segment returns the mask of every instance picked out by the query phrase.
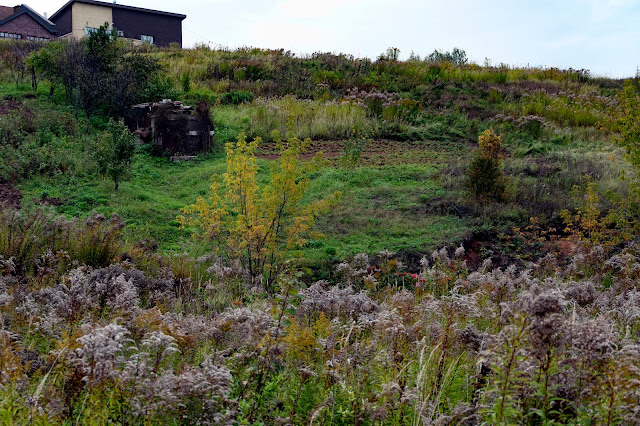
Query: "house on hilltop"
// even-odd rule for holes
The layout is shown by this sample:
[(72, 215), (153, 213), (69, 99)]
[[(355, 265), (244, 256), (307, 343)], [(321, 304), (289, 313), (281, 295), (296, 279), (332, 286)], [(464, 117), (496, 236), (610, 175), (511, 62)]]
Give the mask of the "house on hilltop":
[(36, 12), (27, 5), (24, 4), (13, 7), (0, 6), (0, 39), (36, 40), (41, 41), (51, 40), (57, 37), (57, 32), (56, 25), (52, 22)]
[(186, 19), (186, 15), (117, 4), (91, 0), (71, 0), (50, 17), (50, 21), (56, 24), (59, 36), (66, 37), (82, 38), (106, 23), (117, 29), (119, 37), (134, 40), (140, 43), (147, 43), (163, 47), (175, 43), (182, 46), (182, 21)]

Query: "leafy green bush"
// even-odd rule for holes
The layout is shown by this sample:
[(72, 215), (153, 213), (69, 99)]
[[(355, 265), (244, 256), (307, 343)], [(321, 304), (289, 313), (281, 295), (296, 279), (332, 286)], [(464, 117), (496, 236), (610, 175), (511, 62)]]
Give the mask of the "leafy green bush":
[(170, 77), (157, 73), (150, 78), (147, 84), (139, 93), (139, 100), (142, 102), (156, 102), (163, 99), (179, 99), (179, 94), (177, 89), (176, 91), (174, 80)]
[(191, 74), (188, 70), (182, 74), (180, 81), (182, 88), (183, 93), (188, 94), (191, 90)]
[(21, 104), (16, 104), (14, 109), (0, 119), (0, 137), (3, 142), (0, 146), (0, 178), (14, 182), (34, 176), (53, 176), (61, 174), (74, 173), (82, 170), (86, 167), (85, 152), (82, 139), (78, 133), (77, 124), (70, 114), (47, 111), (34, 111)]
[(356, 137), (348, 140), (344, 142), (344, 148), (343, 153), (340, 159), (342, 164), (348, 167), (353, 167), (357, 166), (360, 161), (362, 154), (366, 147), (367, 143), (367, 139), (364, 137)]
[(186, 100), (195, 104), (201, 101), (205, 101), (209, 104), (212, 105), (216, 104), (219, 98), (217, 94), (210, 91), (200, 90), (193, 90), (188, 94), (188, 98)]

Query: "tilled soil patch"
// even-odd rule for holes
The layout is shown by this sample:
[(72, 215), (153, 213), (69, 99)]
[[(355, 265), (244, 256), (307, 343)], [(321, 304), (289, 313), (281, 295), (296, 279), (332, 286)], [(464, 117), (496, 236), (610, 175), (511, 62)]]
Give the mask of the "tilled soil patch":
[[(458, 142), (414, 141), (373, 140), (368, 142), (362, 147), (362, 151), (358, 160), (358, 165), (365, 166), (376, 166), (418, 164), (447, 164), (452, 160), (468, 154), (470, 150), (466, 144)], [(322, 152), (325, 158), (333, 165), (338, 165), (345, 152), (345, 141), (313, 141), (302, 158), (312, 158), (317, 152)], [(259, 148), (256, 156), (263, 159), (274, 160), (279, 159), (279, 151), (274, 143), (262, 143)]]

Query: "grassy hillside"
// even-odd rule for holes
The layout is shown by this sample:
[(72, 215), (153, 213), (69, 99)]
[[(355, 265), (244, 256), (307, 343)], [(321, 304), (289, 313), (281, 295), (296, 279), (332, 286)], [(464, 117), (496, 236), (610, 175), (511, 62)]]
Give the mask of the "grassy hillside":
[[(62, 87), (44, 81), (37, 90), (14, 84), (5, 68), (0, 88), (0, 199), (11, 202), (0, 207), (0, 423), (75, 424), (440, 424), (637, 424), (640, 334), (637, 222), (640, 209), (635, 171), (619, 146), (619, 136), (633, 115), (620, 81), (592, 76), (586, 71), (482, 66), (464, 63), (356, 59), (346, 55), (320, 54), (300, 58), (287, 52), (257, 49), (221, 50), (147, 49), (142, 54), (162, 64), (148, 91), (194, 103), (208, 101), (216, 128), (215, 149), (193, 161), (179, 162), (151, 155), (149, 146), (137, 146), (129, 174), (116, 192), (113, 181), (99, 174), (93, 149), (110, 125), (102, 114), (85, 115), (72, 107)], [(223, 235), (219, 229), (249, 222), (259, 202), (234, 210), (223, 207), (251, 199), (253, 187), (241, 186), (233, 175), (211, 195), (212, 177), (231, 170), (251, 176), (253, 156), (242, 157), (233, 143), (243, 132), (249, 141), (260, 139), (255, 155), (258, 187), (279, 181), (288, 190), (265, 192), (264, 198), (297, 195), (287, 185), (305, 188), (299, 204), (306, 206), (340, 192), (342, 196), (313, 225), (322, 234), (283, 248), (268, 275), (254, 273), (243, 261), (243, 249), (261, 247), (262, 222)], [(180, 227), (180, 210), (200, 197), (223, 194), (205, 215), (217, 218), (206, 231), (211, 238), (193, 238), (194, 223)], [(290, 140), (310, 138), (301, 163), (288, 159), (276, 131)], [(469, 175), (480, 181), (497, 167), (499, 192), (473, 194)], [(324, 160), (305, 174), (294, 173), (320, 152)], [(288, 228), (306, 235), (307, 218), (303, 217)], [(470, 164), (480, 164), (480, 173), (470, 175)]]
[[(503, 232), (526, 223), (532, 215), (557, 225), (559, 211), (572, 206), (568, 191), (588, 174), (598, 182), (603, 192), (619, 184), (617, 176), (626, 166), (620, 159), (620, 153), (608, 143), (618, 109), (615, 94), (621, 82), (591, 77), (587, 72), (570, 70), (493, 68), (439, 63), (359, 60), (344, 55), (316, 54), (301, 59), (282, 51), (249, 49), (234, 51), (152, 51), (147, 54), (160, 60), (177, 96), (193, 102), (203, 98), (215, 103), (213, 110), (217, 147), (234, 140), (240, 132), (264, 139), (260, 154), (264, 171), (276, 152), (270, 143), (272, 130), (314, 140), (311, 152), (323, 151), (331, 165), (314, 177), (311, 198), (339, 188), (346, 195), (320, 226), (327, 240), (311, 242), (306, 249), (307, 258), (326, 260), (326, 253), (335, 253), (340, 258), (363, 251), (373, 253), (384, 248), (418, 255), (444, 244), (451, 244), (478, 230)], [(211, 174), (222, 172), (224, 160), (219, 151), (192, 163), (174, 164), (138, 152), (130, 179), (117, 194), (91, 170), (90, 161), (53, 173), (44, 172), (25, 180), (5, 172), (5, 177), (17, 182), (28, 206), (35, 199), (54, 198), (57, 212), (79, 217), (95, 210), (106, 214), (116, 210), (126, 219), (129, 243), (141, 238), (155, 239), (163, 250), (191, 251), (187, 231), (180, 230), (174, 220), (180, 208), (206, 192)], [(510, 178), (508, 201), (501, 205), (483, 206), (468, 197), (464, 189), (465, 168), (480, 133), (489, 127), (501, 133), (505, 142), (505, 169)], [(4, 87), (5, 97), (14, 95), (30, 115), (62, 114), (66, 109), (61, 93), (51, 101), (45, 95), (49, 87), (42, 86), (37, 99), (20, 100), (29, 91), (15, 91), (9, 82)], [(85, 141), (73, 148), (85, 157), (89, 137), (76, 129), (74, 133)], [(65, 113), (63, 118), (79, 128), (84, 126)], [(50, 142), (58, 147), (69, 143), (57, 138)]]

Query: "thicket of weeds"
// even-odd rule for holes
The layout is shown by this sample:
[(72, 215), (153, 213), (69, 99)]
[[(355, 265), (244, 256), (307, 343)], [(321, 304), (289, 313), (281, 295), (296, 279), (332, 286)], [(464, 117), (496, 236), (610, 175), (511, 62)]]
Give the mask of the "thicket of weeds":
[[(280, 276), (272, 293), (253, 283), (237, 262), (226, 263), (210, 255), (193, 260), (186, 256), (163, 257), (153, 253), (154, 247), (142, 244), (126, 249), (114, 245), (119, 229), (119, 220), (95, 216), (92, 221), (60, 224), (42, 217), (40, 226), (30, 226), (16, 213), (4, 217), (3, 222), (20, 223), (0, 229), (3, 242), (17, 228), (31, 246), (2, 244), (0, 256), (0, 417), (3, 421), (47, 423), (141, 423), (388, 424), (629, 424), (639, 421), (640, 338), (638, 274), (640, 249), (632, 243), (620, 248), (590, 243), (579, 234), (567, 242), (546, 238), (547, 255), (523, 267), (494, 267), (488, 258), (477, 270), (468, 269), (466, 249), (440, 250), (422, 259), (420, 268), (409, 269), (389, 251), (372, 256), (360, 254), (335, 266), (335, 280), (305, 284), (304, 274), (293, 268)], [(68, 235), (80, 236), (105, 257), (89, 267), (87, 245)], [(34, 268), (22, 267), (32, 257)]]
[(299, 56), (285, 50), (270, 50), (255, 48), (241, 48), (237, 50), (197, 48), (183, 51), (153, 49), (149, 54), (163, 62), (169, 73), (177, 82), (189, 74), (190, 84), (195, 88), (207, 89), (217, 92), (248, 90), (258, 96), (282, 96), (288, 94), (307, 96), (316, 92), (347, 91), (355, 87), (378, 87), (382, 90), (397, 92), (405, 91), (436, 81), (447, 83), (467, 83), (491, 85), (500, 85), (508, 83), (525, 83), (534, 85), (541, 82), (548, 82), (560, 86), (578, 86), (587, 83), (598, 88), (620, 88), (621, 85), (611, 80), (594, 77), (586, 70), (562, 70), (554, 68), (515, 68), (504, 64), (500, 66), (469, 64), (456, 65), (446, 62), (388, 60), (381, 58), (375, 61), (343, 54), (321, 53)]
[(53, 109), (44, 110), (35, 103), (25, 101), (10, 96), (2, 102), (0, 126), (0, 137), (3, 142), (0, 147), (0, 177), (13, 182), (36, 176), (53, 176), (65, 174), (72, 174), (86, 169), (85, 164), (88, 156), (84, 151), (83, 142), (86, 143), (79, 131), (77, 122), (70, 113)]
[[(363, 129), (369, 136), (400, 140), (454, 140), (466, 137), (467, 126), (479, 125), (485, 128), (490, 124), (486, 121), (503, 115), (513, 119), (540, 118), (555, 126), (594, 127), (610, 131), (615, 130), (615, 118), (620, 109), (615, 95), (622, 86), (622, 81), (595, 77), (586, 70), (561, 70), (553, 68), (514, 68), (503, 64), (499, 66), (411, 60), (401, 61), (379, 58), (375, 61), (345, 55), (322, 53), (298, 56), (286, 51), (243, 48), (232, 51), (224, 48), (212, 49), (202, 46), (196, 49), (183, 51), (152, 49), (149, 54), (163, 63), (166, 71), (176, 87), (181, 86), (186, 99), (205, 99), (221, 105), (240, 105), (229, 122), (223, 113), (219, 123), (223, 142), (231, 141), (240, 132), (268, 139), (271, 129), (278, 128), (283, 135), (288, 129), (300, 137), (307, 135), (321, 139), (344, 140)], [(364, 111), (346, 107), (345, 103), (361, 106)]]

